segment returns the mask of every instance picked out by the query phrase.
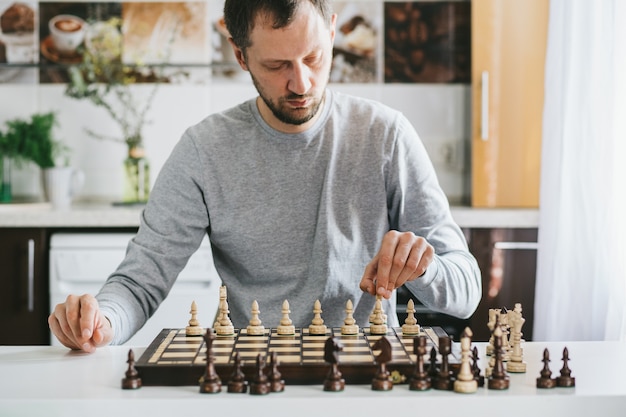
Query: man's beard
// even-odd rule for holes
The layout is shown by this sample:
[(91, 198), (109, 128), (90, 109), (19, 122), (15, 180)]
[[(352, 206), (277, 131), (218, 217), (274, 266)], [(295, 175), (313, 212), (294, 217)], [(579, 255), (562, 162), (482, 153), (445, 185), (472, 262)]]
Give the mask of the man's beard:
[[(271, 99), (266, 96), (262, 87), (257, 81), (255, 77), (250, 73), (251, 78), (255, 87), (261, 98), (277, 119), (285, 124), (296, 125), (301, 125), (309, 121), (317, 114), (325, 96), (325, 92), (319, 100), (312, 97), (303, 95), (292, 94), (286, 97), (279, 98), (278, 104), (274, 103)], [(300, 99), (313, 99), (307, 112), (301, 116), (297, 116), (290, 111), (282, 109), (282, 107), (287, 100), (298, 100)]]

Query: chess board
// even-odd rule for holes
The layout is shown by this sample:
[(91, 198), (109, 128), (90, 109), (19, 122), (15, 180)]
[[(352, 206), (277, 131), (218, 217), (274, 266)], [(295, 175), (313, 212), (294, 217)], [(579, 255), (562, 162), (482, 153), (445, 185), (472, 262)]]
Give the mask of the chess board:
[[(246, 329), (236, 329), (233, 336), (217, 336), (213, 342), (214, 364), (216, 371), (224, 383), (229, 380), (234, 368), (234, 354), (238, 351), (243, 365), (242, 371), (251, 379), (255, 372), (257, 355), (261, 354), (269, 360), (269, 354), (276, 352), (278, 360), (278, 368), (286, 384), (305, 385), (322, 384), (329, 370), (329, 365), (324, 360), (324, 345), (328, 337), (334, 336), (344, 347), (339, 353), (338, 366), (347, 384), (369, 384), (376, 372), (376, 357), (378, 353), (372, 346), (383, 336), (370, 334), (369, 328), (360, 328), (358, 335), (342, 335), (340, 328), (328, 328), (326, 335), (310, 335), (308, 328), (297, 329), (294, 335), (278, 335), (275, 329), (266, 329), (264, 335), (255, 336), (246, 334)], [(206, 368), (206, 348), (203, 336), (188, 336), (184, 329), (163, 329), (137, 361), (136, 366), (144, 386), (168, 386), (197, 385)], [(388, 328), (386, 336), (392, 347), (392, 359), (386, 365), (396, 383), (406, 382), (415, 369), (416, 359), (413, 348), (416, 335), (403, 335), (402, 328)], [(427, 337), (427, 353), (424, 359), (427, 366), (430, 361), (429, 351), (433, 348), (438, 351), (439, 338), (448, 335), (442, 328), (422, 326), (419, 333)], [(460, 364), (460, 352), (458, 343), (452, 343), (452, 353), (447, 357), (452, 368)]]

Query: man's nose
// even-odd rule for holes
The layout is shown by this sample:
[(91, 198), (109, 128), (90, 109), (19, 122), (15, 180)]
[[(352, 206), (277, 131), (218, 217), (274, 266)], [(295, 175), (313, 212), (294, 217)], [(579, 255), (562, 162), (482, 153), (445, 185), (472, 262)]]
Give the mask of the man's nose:
[(303, 95), (307, 93), (310, 89), (312, 85), (310, 79), (311, 72), (309, 68), (305, 65), (301, 63), (293, 64), (288, 85), (288, 89), (292, 92), (299, 95)]

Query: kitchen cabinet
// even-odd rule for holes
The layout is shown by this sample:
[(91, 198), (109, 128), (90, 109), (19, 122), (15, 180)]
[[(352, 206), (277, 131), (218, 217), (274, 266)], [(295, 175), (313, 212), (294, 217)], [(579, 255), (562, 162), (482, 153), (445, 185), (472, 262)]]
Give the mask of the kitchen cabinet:
[(473, 339), (477, 341), (487, 341), (491, 334), (487, 326), (489, 309), (496, 308), (514, 309), (516, 303), (521, 303), (523, 316), (526, 320), (522, 328), (524, 340), (532, 340), (533, 335), (535, 282), (537, 257), (537, 242), (538, 228), (476, 228), (465, 231), (471, 252), (476, 257), (481, 271), (483, 292), (481, 301), (477, 309), (470, 319), (469, 324), (473, 334)]
[(471, 199), (473, 207), (539, 207), (540, 162), (544, 87), (544, 71), (547, 35), (549, 0), (528, 0), (522, 1), (500, 0), (472, 0), (472, 28), (471, 32), (472, 62), (472, 115), (471, 170), (472, 174)]
[(47, 318), (49, 313), (48, 280), (48, 238), (46, 229), (38, 228), (0, 228), (0, 296), (0, 345), (43, 345), (49, 343), (49, 336)]

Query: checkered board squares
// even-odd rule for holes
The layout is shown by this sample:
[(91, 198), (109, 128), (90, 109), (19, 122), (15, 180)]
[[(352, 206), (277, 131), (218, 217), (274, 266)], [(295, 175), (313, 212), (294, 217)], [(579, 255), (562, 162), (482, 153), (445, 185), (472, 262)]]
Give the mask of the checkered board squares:
[[(371, 334), (369, 328), (360, 328), (358, 335), (341, 335), (341, 328), (328, 328), (326, 334), (320, 335), (310, 334), (308, 328), (297, 328), (293, 335), (279, 335), (276, 329), (266, 329), (263, 335), (248, 335), (245, 329), (236, 329), (233, 335), (224, 336), (216, 335), (212, 342), (214, 363), (217, 372), (224, 380), (229, 378), (233, 369), (235, 353), (239, 353), (244, 371), (247, 375), (254, 375), (257, 355), (262, 354), (268, 362), (270, 353), (276, 352), (280, 370), (287, 383), (294, 384), (321, 383), (327, 374), (329, 365), (324, 361), (324, 347), (328, 338), (332, 336), (344, 347), (338, 352), (339, 366), (348, 383), (369, 383), (376, 368), (376, 358), (380, 351), (374, 350), (373, 345), (383, 336)], [(136, 364), (144, 385), (194, 385), (206, 369), (206, 347), (203, 336), (187, 336), (184, 329), (163, 329), (141, 356)], [(387, 367), (409, 376), (418, 360), (413, 352), (415, 335), (403, 335), (401, 328), (389, 328), (385, 336), (392, 346), (392, 358)], [(425, 335), (427, 339), (427, 354), (424, 362), (429, 362), (429, 353), (432, 347), (438, 350), (439, 337), (446, 335), (444, 329), (422, 326), (420, 335)], [(458, 348), (454, 349), (449, 363), (458, 363)]]

